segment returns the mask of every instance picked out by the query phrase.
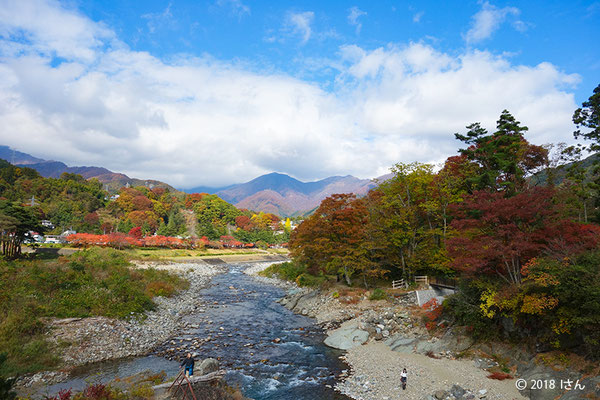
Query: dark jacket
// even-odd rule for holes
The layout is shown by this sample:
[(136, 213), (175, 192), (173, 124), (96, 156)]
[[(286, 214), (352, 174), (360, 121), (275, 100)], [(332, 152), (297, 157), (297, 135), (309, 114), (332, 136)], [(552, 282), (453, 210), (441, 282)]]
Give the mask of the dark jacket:
[(195, 362), (193, 357), (187, 358), (189, 357), (185, 357), (182, 363), (181, 362), (181, 366), (186, 367), (193, 367)]

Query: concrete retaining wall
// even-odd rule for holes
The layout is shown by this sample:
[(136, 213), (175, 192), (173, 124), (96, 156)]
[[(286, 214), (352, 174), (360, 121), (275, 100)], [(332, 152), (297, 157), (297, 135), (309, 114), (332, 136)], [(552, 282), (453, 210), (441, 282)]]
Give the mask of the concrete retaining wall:
[(455, 290), (442, 288), (431, 288), (426, 290), (419, 290), (415, 291), (417, 298), (417, 305), (421, 306), (429, 301), (435, 297), (440, 303), (445, 299), (445, 297), (455, 293)]

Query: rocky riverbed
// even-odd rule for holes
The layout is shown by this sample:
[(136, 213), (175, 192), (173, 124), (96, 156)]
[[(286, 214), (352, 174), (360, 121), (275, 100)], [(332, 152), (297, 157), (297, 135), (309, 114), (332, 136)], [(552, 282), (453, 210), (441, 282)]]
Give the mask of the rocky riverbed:
[(157, 306), (155, 310), (146, 313), (146, 317), (142, 319), (133, 317), (129, 320), (120, 320), (102, 317), (59, 319), (48, 321), (48, 334), (49, 340), (64, 347), (62, 354), (65, 370), (56, 372), (43, 372), (19, 379), (18, 386), (27, 387), (37, 384), (46, 384), (61, 381), (68, 377), (68, 371), (74, 367), (97, 362), (147, 354), (156, 346), (166, 341), (178, 331), (186, 328), (185, 316), (193, 312), (198, 313), (205, 307), (200, 290), (208, 285), (212, 276), (223, 272), (223, 267), (210, 265), (200, 262), (186, 263), (151, 262), (134, 264), (136, 268), (154, 268), (168, 270), (180, 275), (190, 283), (189, 288), (172, 297), (158, 297), (154, 299)]
[[(466, 333), (459, 328), (441, 329), (437, 336), (430, 334), (424, 326), (417, 308), (414, 293), (406, 293), (385, 301), (369, 301), (365, 294), (355, 295), (353, 299), (346, 299), (337, 292), (323, 292), (303, 289), (288, 292), (287, 296), (279, 300), (282, 305), (297, 313), (315, 318), (320, 325), (328, 329), (325, 344), (335, 348), (346, 350), (344, 358), (351, 370), (345, 372), (343, 382), (336, 386), (339, 391), (355, 399), (368, 400), (395, 399), (509, 399), (530, 398), (539, 400), (593, 398), (600, 398), (600, 377), (554, 365), (544, 365), (535, 353), (518, 346), (501, 343), (474, 343)], [(517, 390), (515, 378), (502, 381), (488, 379), (489, 374), (500, 367), (507, 370), (513, 375), (528, 382), (525, 390)], [(578, 378), (585, 388), (577, 392), (560, 389), (560, 382), (570, 380), (574, 383)], [(403, 391), (399, 379), (402, 368), (408, 368), (410, 385)], [(531, 389), (533, 381), (555, 382), (554, 388)]]

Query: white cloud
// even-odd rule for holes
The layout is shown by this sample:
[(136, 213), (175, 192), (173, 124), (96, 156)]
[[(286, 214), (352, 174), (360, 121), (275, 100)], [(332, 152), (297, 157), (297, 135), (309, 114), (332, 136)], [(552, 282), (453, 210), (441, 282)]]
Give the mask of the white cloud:
[(15, 55), (34, 47), (36, 51), (48, 55), (87, 61), (93, 60), (97, 52), (103, 47), (109, 45), (115, 37), (114, 33), (101, 24), (92, 21), (72, 10), (65, 9), (56, 0), (38, 1), (5, 0), (0, 8), (0, 37), (13, 39), (2, 43), (2, 49), (3, 54)]
[(415, 13), (413, 16), (413, 22), (418, 23), (420, 22), (425, 12), (423, 11), (422, 11)]
[[(402, 161), (440, 162), (459, 148), (452, 135), (471, 122), (480, 121), (490, 130), (505, 107), (530, 128), (528, 139), (537, 144), (570, 140), (572, 128), (570, 117), (576, 105), (569, 90), (577, 81), (577, 76), (565, 74), (547, 62), (535, 66), (513, 65), (509, 58), (471, 49), (460, 55), (448, 55), (420, 42), (368, 50), (355, 46), (343, 46), (329, 67), (335, 69), (337, 77), (331, 90), (280, 73), (251, 71), (238, 64), (219, 61), (209, 57), (182, 57), (166, 62), (144, 52), (133, 51), (117, 40), (113, 31), (53, 2), (39, 2), (36, 7), (23, 7), (21, 2), (10, 3), (0, 11), (0, 120), (0, 142), (39, 157), (64, 161), (71, 165), (99, 165), (134, 177), (159, 179), (180, 187), (226, 184), (245, 181), (274, 170), (288, 173), (304, 180), (350, 174), (369, 178), (385, 173), (390, 165)], [(39, 24), (35, 18), (40, 14), (39, 6), (52, 18), (53, 24)], [(57, 66), (52, 61), (59, 53), (64, 60)]]
[(157, 13), (148, 13), (141, 16), (141, 18), (146, 19), (149, 32), (154, 33), (160, 27), (166, 24), (172, 24), (174, 21), (173, 16), (171, 12), (172, 3), (169, 3), (165, 9), (161, 12)]
[[(482, 3), (482, 7), (480, 11), (475, 14), (472, 18), (471, 28), (468, 31), (465, 36), (466, 43), (476, 43), (491, 37), (492, 35), (509, 16), (517, 17), (520, 13), (519, 8), (506, 6), (508, 7), (499, 8), (486, 1)], [(514, 27), (520, 31), (526, 28), (526, 24), (521, 21), (516, 21)]]
[(362, 24), (359, 20), (360, 17), (365, 16), (368, 14), (366, 12), (361, 10), (358, 7), (354, 6), (349, 9), (349, 13), (347, 17), (348, 21), (349, 24), (355, 26), (357, 36), (360, 32), (362, 28)]
[(221, 7), (228, 7), (234, 15), (240, 19), (246, 15), (250, 15), (251, 13), (250, 7), (244, 4), (243, 4), (241, 0), (217, 0), (216, 4)]
[(312, 34), (312, 30), (311, 26), (313, 22), (314, 18), (314, 12), (310, 11), (303, 12), (289, 12), (286, 17), (285, 24), (285, 29), (291, 33), (297, 35), (301, 36), (301, 43), (304, 44), (309, 40)]

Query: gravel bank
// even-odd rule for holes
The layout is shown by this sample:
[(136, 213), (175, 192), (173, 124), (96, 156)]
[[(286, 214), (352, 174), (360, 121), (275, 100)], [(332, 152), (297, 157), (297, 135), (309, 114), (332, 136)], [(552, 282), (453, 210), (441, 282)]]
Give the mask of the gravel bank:
[[(463, 360), (435, 359), (423, 355), (411, 353), (405, 354), (392, 351), (388, 346), (381, 342), (370, 342), (370, 343), (350, 349), (344, 357), (352, 369), (351, 377), (340, 383), (337, 387), (341, 392), (357, 400), (408, 399), (420, 400), (440, 390), (450, 392), (451, 387), (456, 384), (474, 394), (480, 399), (479, 390), (486, 390), (486, 399), (524, 399), (515, 387), (514, 380), (499, 381), (486, 378), (489, 373), (474, 366), (473, 360)], [(400, 384), (400, 374), (403, 368), (407, 368), (408, 374), (407, 390), (403, 391)]]
[[(350, 370), (336, 388), (348, 396), (359, 400), (404, 399), (429, 400), (434, 393), (441, 399), (465, 398), (474, 399), (524, 399), (515, 387), (515, 380), (500, 381), (488, 379), (489, 372), (482, 369), (482, 360), (455, 359), (455, 355), (473, 344), (467, 337), (451, 334), (438, 338), (431, 337), (418, 317), (411, 312), (415, 305), (415, 297), (408, 293), (388, 301), (370, 301), (365, 294), (352, 301), (341, 295), (337, 298), (324, 292), (312, 291), (289, 294), (278, 302), (295, 312), (315, 318), (319, 324), (328, 330), (325, 344), (340, 349), (347, 349), (344, 361), (350, 366)], [(409, 371), (409, 387), (403, 392), (400, 385), (400, 374), (405, 366)], [(457, 395), (464, 389), (464, 398), (451, 393), (454, 384)], [(440, 359), (426, 356), (427, 350)]]
[[(170, 298), (158, 297), (154, 299), (157, 306), (155, 310), (146, 313), (146, 318), (142, 319), (120, 320), (103, 317), (62, 319), (49, 321), (49, 340), (57, 344), (66, 343), (70, 344), (63, 351), (62, 356), (66, 370), (85, 364), (147, 354), (154, 348), (166, 341), (178, 331), (185, 328), (183, 317), (204, 306), (200, 290), (208, 285), (212, 276), (223, 272), (222, 267), (209, 265), (203, 262), (183, 263), (150, 262), (152, 263), (135, 263), (136, 268), (154, 268), (168, 270), (178, 274), (191, 283), (189, 288)], [(37, 382), (54, 382), (63, 380), (68, 376), (64, 373), (43, 372), (24, 378), (19, 381), (20, 386), (28, 387)]]

